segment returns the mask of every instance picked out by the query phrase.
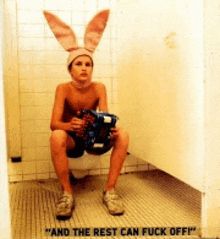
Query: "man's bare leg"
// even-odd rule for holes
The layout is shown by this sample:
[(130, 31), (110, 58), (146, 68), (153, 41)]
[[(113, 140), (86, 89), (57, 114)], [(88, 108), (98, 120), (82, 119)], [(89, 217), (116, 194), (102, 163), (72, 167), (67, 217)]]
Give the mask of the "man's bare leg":
[(107, 191), (114, 189), (116, 185), (118, 178), (118, 177), (120, 174), (122, 167), (127, 155), (128, 144), (129, 142), (129, 137), (127, 132), (124, 132), (120, 127), (119, 133), (115, 141), (115, 144), (113, 148), (110, 160), (110, 169), (109, 171), (107, 184), (105, 188), (106, 192)]
[(72, 193), (72, 188), (69, 179), (69, 161), (66, 154), (66, 149), (70, 149), (75, 147), (74, 141), (70, 138), (66, 132), (62, 130), (56, 130), (52, 132), (51, 139), (51, 154), (54, 166), (55, 171), (59, 181), (62, 187), (63, 191), (65, 191), (69, 193)]

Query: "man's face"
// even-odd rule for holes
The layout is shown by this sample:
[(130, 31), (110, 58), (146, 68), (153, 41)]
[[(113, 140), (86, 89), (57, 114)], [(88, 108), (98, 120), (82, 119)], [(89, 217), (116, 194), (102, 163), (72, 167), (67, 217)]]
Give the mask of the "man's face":
[(79, 56), (72, 62), (72, 66), (70, 72), (72, 76), (76, 81), (80, 81), (82, 83), (87, 81), (91, 79), (93, 70), (93, 64), (91, 58), (87, 56)]

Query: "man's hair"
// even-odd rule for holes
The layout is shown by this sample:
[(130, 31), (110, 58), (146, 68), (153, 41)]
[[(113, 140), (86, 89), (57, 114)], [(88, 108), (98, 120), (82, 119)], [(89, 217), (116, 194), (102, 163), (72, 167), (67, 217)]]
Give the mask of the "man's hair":
[[(79, 57), (82, 56), (86, 56), (88, 55), (81, 55), (77, 57), (69, 64), (68, 69), (70, 73), (72, 66), (73, 62)], [(87, 57), (89, 57), (92, 63), (92, 67), (93, 69), (93, 64), (94, 66), (93, 61), (89, 56)]]

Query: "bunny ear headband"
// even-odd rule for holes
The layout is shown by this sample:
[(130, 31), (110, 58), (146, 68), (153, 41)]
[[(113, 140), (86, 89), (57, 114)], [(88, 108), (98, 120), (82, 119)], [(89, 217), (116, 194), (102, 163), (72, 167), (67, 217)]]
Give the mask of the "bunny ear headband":
[(82, 55), (86, 55), (90, 57), (92, 60), (93, 56), (93, 53), (99, 42), (101, 38), (107, 22), (108, 20), (109, 15), (110, 11), (108, 10), (103, 10), (94, 16), (93, 18), (87, 26), (84, 38), (84, 47), (80, 47), (78, 46), (76, 37), (70, 26), (69, 26), (63, 22), (56, 16), (46, 11), (44, 11), (44, 15), (49, 25), (55, 36), (60, 43), (66, 51), (70, 52), (70, 54), (67, 63), (67, 65), (69, 70), (69, 66), (75, 58)]

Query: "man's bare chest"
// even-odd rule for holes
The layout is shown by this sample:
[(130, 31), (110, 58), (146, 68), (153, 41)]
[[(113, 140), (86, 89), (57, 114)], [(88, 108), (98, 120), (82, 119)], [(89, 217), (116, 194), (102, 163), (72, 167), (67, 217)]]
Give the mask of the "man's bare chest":
[(73, 110), (91, 109), (95, 109), (97, 107), (99, 99), (95, 91), (93, 90), (91, 90), (87, 92), (80, 92), (72, 90), (70, 90), (66, 96), (66, 102), (69, 107)]

